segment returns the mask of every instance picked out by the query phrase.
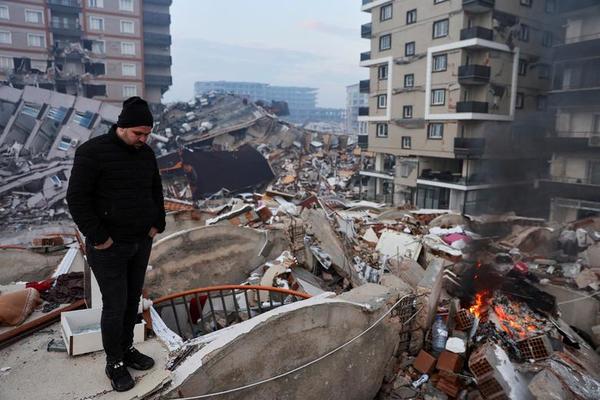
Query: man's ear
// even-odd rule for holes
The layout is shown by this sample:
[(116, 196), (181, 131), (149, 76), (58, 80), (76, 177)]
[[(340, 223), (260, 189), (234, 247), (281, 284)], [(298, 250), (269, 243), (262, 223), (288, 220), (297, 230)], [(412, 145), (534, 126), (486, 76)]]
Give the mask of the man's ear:
[(118, 135), (122, 135), (124, 132), (124, 128), (118, 127), (116, 128), (116, 132)]

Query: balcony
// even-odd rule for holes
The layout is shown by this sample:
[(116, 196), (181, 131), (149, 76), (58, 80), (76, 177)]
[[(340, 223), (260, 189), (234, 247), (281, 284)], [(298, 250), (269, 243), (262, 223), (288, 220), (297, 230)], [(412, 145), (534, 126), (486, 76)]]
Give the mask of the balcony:
[(360, 93), (364, 93), (368, 94), (370, 91), (370, 80), (361, 80), (359, 83), (359, 89)]
[(595, 34), (583, 36), (579, 36), (566, 39), (564, 43), (558, 44), (554, 47), (553, 57), (555, 61), (565, 61), (584, 58), (589, 54), (598, 54), (600, 51), (600, 34), (596, 33)]
[(149, 4), (167, 6), (171, 6), (172, 4), (172, 0), (144, 0), (144, 4)]
[(144, 64), (146, 65), (167, 66), (171, 66), (172, 64), (172, 57), (168, 55), (145, 54), (144, 57)]
[(462, 3), (464, 11), (476, 14), (480, 13), (484, 13), (490, 11), (494, 8), (495, 4), (495, 0), (463, 0)]
[(48, 5), (50, 9), (53, 13), (78, 14), (80, 13), (82, 8), (80, 0), (47, 0)]
[(368, 135), (358, 135), (358, 146), (363, 149), (367, 149), (368, 147)]
[(170, 46), (172, 42), (171, 36), (169, 34), (165, 34), (148, 32), (144, 32), (144, 44), (147, 45), (165, 46)]
[(549, 197), (557, 197), (575, 199), (583, 201), (598, 201), (598, 193), (600, 189), (600, 182), (596, 183), (593, 183), (587, 179), (582, 179), (563, 177), (548, 177), (540, 180), (539, 183), (540, 192)]
[(457, 113), (488, 113), (488, 102), (470, 101), (461, 101), (457, 102), (456, 109)]
[(566, 131), (562, 132), (558, 131), (555, 135), (546, 138), (546, 142), (550, 150), (558, 152), (573, 152), (590, 150), (590, 148), (600, 147), (600, 133), (589, 131)]
[(148, 86), (171, 86), (172, 84), (172, 76), (168, 75), (145, 75), (145, 84)]
[(454, 152), (457, 158), (464, 159), (476, 158), (480, 158), (483, 154), (485, 149), (485, 139), (481, 138), (463, 138), (455, 137), (454, 140)]
[(66, 21), (50, 21), (50, 29), (54, 35), (58, 35), (68, 37), (81, 38), (82, 34), (81, 26), (78, 22), (74, 21)]
[(476, 27), (466, 28), (461, 30), (460, 35), (460, 40), (476, 39), (480, 39), (492, 41), (494, 36), (493, 32), (491, 29), (475, 26)]
[(361, 26), (361, 38), (366, 39), (371, 39), (372, 37), (372, 23), (367, 23), (362, 25)]
[(370, 60), (371, 58), (371, 52), (369, 51), (365, 52), (362, 52), (360, 55), (360, 60), (361, 62)]
[(369, 116), (369, 107), (359, 107), (358, 110), (358, 116)]
[(600, 87), (591, 87), (587, 88), (572, 88), (560, 90), (555, 90), (549, 93), (548, 106), (552, 108), (569, 107), (600, 106)]
[(171, 24), (171, 19), (170, 14), (165, 13), (149, 12), (143, 12), (143, 21), (144, 25), (168, 26)]
[(489, 66), (477, 65), (463, 65), (459, 66), (458, 75), (458, 79), (460, 84), (465, 85), (484, 85), (490, 83), (491, 69)]

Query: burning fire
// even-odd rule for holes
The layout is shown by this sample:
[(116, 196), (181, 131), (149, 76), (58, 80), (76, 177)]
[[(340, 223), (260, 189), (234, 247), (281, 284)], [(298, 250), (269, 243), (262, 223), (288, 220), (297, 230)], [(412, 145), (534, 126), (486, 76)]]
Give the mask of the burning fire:
[(481, 292), (477, 293), (475, 296), (475, 301), (473, 305), (469, 308), (469, 312), (479, 319), (481, 318), (481, 316), (485, 310), (484, 308), (485, 304), (485, 298), (487, 294), (486, 290)]
[(536, 324), (538, 321), (529, 314), (530, 310), (521, 310), (521, 306), (519, 303), (511, 301), (507, 306), (501, 304), (497, 304), (493, 306), (494, 313), (496, 314), (501, 329), (513, 337), (518, 336), (519, 339), (524, 339), (528, 337), (530, 333), (537, 333), (539, 330)]

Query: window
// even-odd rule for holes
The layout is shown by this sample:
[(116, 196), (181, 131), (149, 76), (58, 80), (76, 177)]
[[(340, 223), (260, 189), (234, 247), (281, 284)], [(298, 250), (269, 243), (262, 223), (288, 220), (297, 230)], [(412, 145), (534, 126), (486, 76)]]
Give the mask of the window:
[(414, 74), (406, 74), (404, 77), (404, 87), (406, 88), (410, 88), (414, 87)]
[(93, 53), (102, 54), (104, 54), (106, 50), (105, 47), (105, 42), (103, 41), (94, 41), (93, 40), (91, 49)]
[(391, 34), (385, 34), (387, 35), (382, 35), (379, 39), (379, 49), (380, 51), (389, 50), (391, 47)]
[(377, 104), (379, 109), (383, 109), (387, 108), (387, 95), (378, 95), (377, 98)]
[(135, 55), (135, 44), (132, 42), (121, 42), (121, 54), (124, 55)]
[(67, 114), (68, 110), (66, 107), (50, 107), (48, 112), (47, 117), (48, 118), (61, 124), (63, 123)]
[[(69, 137), (63, 136), (62, 136), (59, 144), (58, 147), (59, 150), (66, 151), (71, 148), (71, 140)], [(54, 178), (55, 176), (51, 177)]]
[(133, 85), (124, 85), (122, 89), (123, 98), (127, 98), (135, 96), (137, 96), (137, 87)]
[(89, 21), (91, 30), (102, 31), (104, 30), (104, 19), (99, 17), (90, 16)]
[(516, 96), (516, 100), (515, 107), (517, 109), (523, 109), (524, 107), (524, 93), (520, 92), (518, 92)]
[(7, 70), (13, 70), (14, 68), (14, 61), (12, 57), (0, 56), (0, 70), (6, 71)]
[(125, 11), (129, 11), (133, 12), (134, 10), (134, 5), (133, 0), (119, 0), (119, 9)]
[(551, 14), (552, 14), (556, 12), (556, 0), (546, 0), (545, 3), (545, 12)]
[(428, 127), (428, 139), (443, 139), (444, 124), (442, 123), (430, 123)]
[(122, 66), (122, 75), (125, 76), (136, 76), (136, 65), (134, 64), (129, 64), (123, 63)]
[(94, 113), (90, 111), (83, 112), (75, 111), (72, 121), (77, 124), (85, 128), (89, 129), (92, 125), (92, 124), (94, 117)]
[(382, 6), (380, 10), (380, 21), (385, 21), (391, 19), (392, 19), (393, 5), (394, 4), (390, 4), (388, 5)]
[(437, 72), (444, 71), (447, 69), (447, 54), (441, 54), (433, 56), (433, 72)]
[(518, 33), (518, 38), (520, 41), (527, 42), (529, 41), (529, 26), (524, 24), (521, 24), (521, 28)]
[(414, 9), (409, 11), (406, 13), (406, 25), (416, 23), (417, 19), (417, 11), (418, 10)]
[(525, 76), (527, 72), (527, 61), (523, 59), (520, 59), (519, 62), (518, 70), (518, 74), (522, 76)]
[(103, 8), (104, 6), (104, 0), (88, 0), (88, 7), (93, 8)]
[(376, 125), (376, 136), (379, 137), (388, 137), (388, 125), (383, 123), (379, 123), (377, 124)]
[(7, 31), (0, 31), (0, 43), (7, 44), (11, 44), (12, 42), (11, 32)]
[(431, 93), (431, 105), (444, 105), (445, 103), (445, 89), (433, 89)]
[(540, 111), (545, 111), (547, 108), (547, 96), (546, 96), (541, 95), (537, 97), (537, 110)]
[(411, 147), (411, 137), (409, 136), (403, 136), (402, 139), (401, 144), (401, 148), (404, 149), (410, 149)]
[(590, 160), (588, 166), (589, 164), (589, 182), (596, 185), (600, 184), (600, 162), (598, 161), (592, 161)]
[(550, 66), (546, 64), (540, 64), (539, 66), (538, 73), (538, 77), (541, 79), (549, 79), (550, 77)]
[(446, 1), (449, 1), (447, 0), (434, 0), (434, 4), (437, 4), (442, 3)]
[(520, 0), (520, 4), (527, 7), (531, 7), (532, 5), (532, 0)]
[(411, 56), (415, 55), (416, 46), (414, 40), (413, 42), (409, 42), (405, 44), (405, 56)]
[(4, 5), (1, 5), (0, 8), (0, 19), (8, 19), (10, 18), (8, 6)]
[(408, 105), (403, 107), (403, 118), (406, 119), (411, 119), (413, 116), (413, 107), (412, 105)]
[(43, 22), (43, 15), (42, 11), (38, 10), (25, 10), (25, 21), (29, 23), (42, 24)]
[(33, 34), (29, 33), (27, 37), (28, 41), (28, 46), (31, 47), (45, 47), (45, 36), (42, 34)]
[(437, 21), (433, 23), (433, 39), (437, 38), (444, 37), (448, 35), (449, 27), (449, 19), (445, 19), (443, 20)]
[(120, 29), (121, 33), (133, 34), (134, 32), (134, 21), (122, 20), (120, 22)]
[(387, 80), (388, 78), (388, 66), (389, 65), (385, 64), (378, 67), (378, 79), (381, 80)]
[(553, 35), (551, 31), (544, 31), (543, 35), (542, 44), (545, 47), (552, 47), (553, 43)]

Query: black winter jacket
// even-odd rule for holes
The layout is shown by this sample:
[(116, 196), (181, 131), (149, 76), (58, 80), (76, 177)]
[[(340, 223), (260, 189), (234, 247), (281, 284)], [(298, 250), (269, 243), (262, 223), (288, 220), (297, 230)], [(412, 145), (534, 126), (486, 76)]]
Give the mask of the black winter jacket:
[(79, 229), (93, 245), (103, 244), (110, 236), (115, 242), (133, 242), (145, 237), (153, 226), (161, 233), (165, 229), (165, 213), (161, 181), (155, 156), (151, 148), (146, 145), (138, 149), (123, 142), (117, 135), (115, 124), (107, 134), (92, 139), (84, 143), (77, 149), (67, 191), (67, 200), (70, 212)]

